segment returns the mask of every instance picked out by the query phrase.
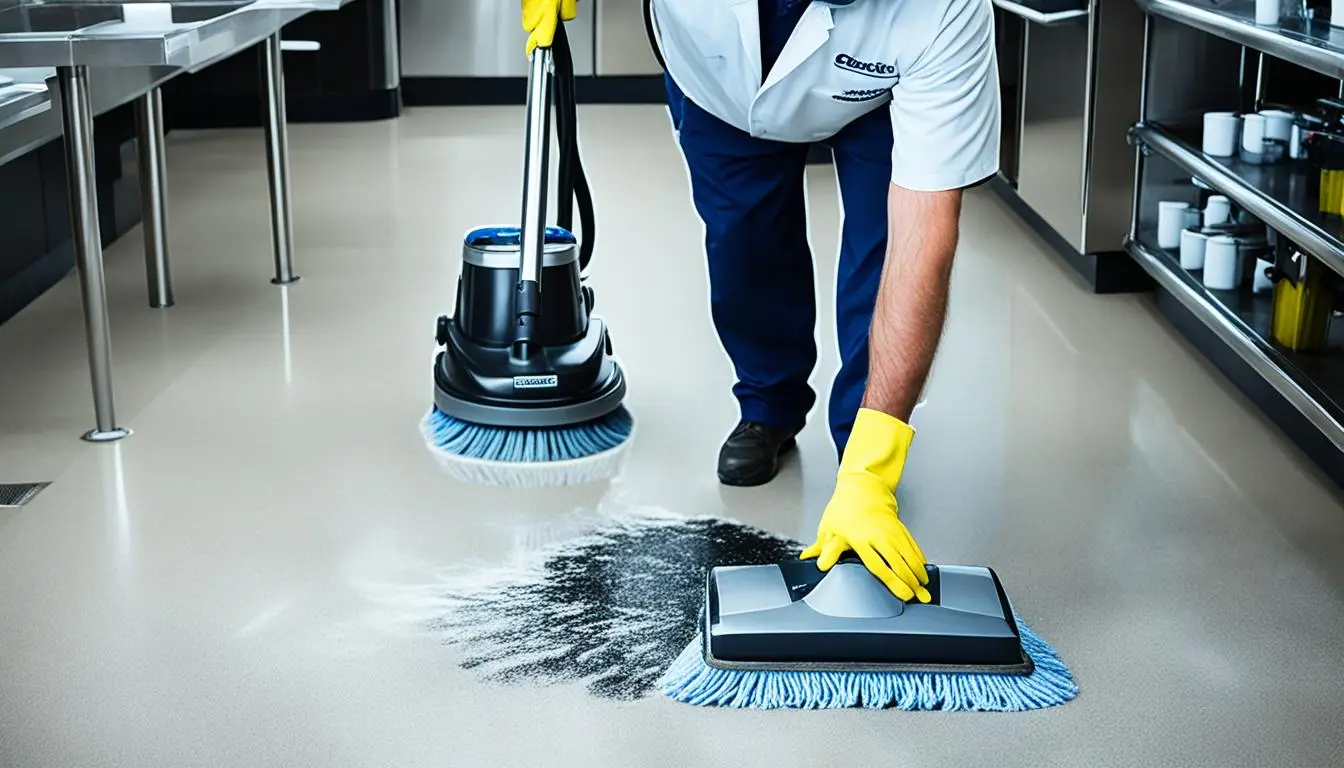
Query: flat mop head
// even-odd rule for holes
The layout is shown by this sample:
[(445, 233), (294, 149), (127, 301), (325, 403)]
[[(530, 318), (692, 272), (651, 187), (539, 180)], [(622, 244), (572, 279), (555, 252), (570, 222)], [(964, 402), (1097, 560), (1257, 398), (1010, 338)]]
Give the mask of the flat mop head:
[(660, 684), (665, 694), (686, 703), (753, 708), (895, 707), (905, 709), (1017, 711), (1056, 705), (1074, 698), (1077, 690), (1069, 672), (1050, 647), (1016, 617), (997, 575), (989, 568), (974, 566), (929, 566), (931, 603), (903, 603), (854, 559), (846, 559), (824, 574), (811, 561), (790, 561), (776, 565), (718, 567), (709, 573), (699, 636), (667, 671)]

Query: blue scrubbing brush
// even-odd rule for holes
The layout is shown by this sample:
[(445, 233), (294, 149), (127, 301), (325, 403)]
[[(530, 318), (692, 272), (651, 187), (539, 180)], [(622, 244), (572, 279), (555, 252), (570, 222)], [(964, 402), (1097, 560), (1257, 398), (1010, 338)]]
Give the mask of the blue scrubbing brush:
[(537, 429), (513, 429), (479, 425), (450, 416), (433, 406), (421, 422), (421, 431), (427, 446), (442, 468), (461, 481), (501, 486), (534, 488), (588, 483), (611, 479), (619, 473), (634, 433), (634, 419), (623, 406), (603, 417), (579, 424)]
[(661, 692), (675, 700), (695, 705), (766, 709), (787, 708), (817, 709), (854, 707), (954, 711), (1024, 711), (1056, 706), (1072, 700), (1079, 692), (1070, 672), (1053, 648), (1016, 615), (1023, 651), (1031, 658), (1035, 669), (1029, 674), (898, 672), (842, 672), (722, 669), (706, 665), (702, 650), (703, 636), (698, 636), (670, 666), (658, 683)]

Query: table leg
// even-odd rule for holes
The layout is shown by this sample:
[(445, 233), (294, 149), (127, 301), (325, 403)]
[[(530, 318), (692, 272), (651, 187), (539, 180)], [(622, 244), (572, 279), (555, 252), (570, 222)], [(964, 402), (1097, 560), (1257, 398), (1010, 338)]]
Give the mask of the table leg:
[(94, 128), (88, 67), (59, 67), (58, 73), (62, 102), (62, 111), (73, 242), (81, 289), (94, 404), (96, 427), (84, 435), (84, 439), (94, 442), (106, 442), (120, 439), (130, 434), (130, 430), (117, 426), (114, 409), (110, 338), (102, 248), (98, 217), (93, 136)]
[(167, 177), (164, 121), (162, 95), (159, 88), (155, 88), (136, 101), (137, 140), (147, 280), (150, 306), (154, 308), (167, 308), (174, 304), (168, 254), (167, 217)]
[(292, 254), (293, 238), (290, 198), (289, 157), (281, 35), (277, 32), (263, 43), (263, 83), (267, 100), (267, 119), (265, 127), (270, 194), (275, 274), (272, 282), (280, 285), (292, 283), (300, 278), (294, 273)]

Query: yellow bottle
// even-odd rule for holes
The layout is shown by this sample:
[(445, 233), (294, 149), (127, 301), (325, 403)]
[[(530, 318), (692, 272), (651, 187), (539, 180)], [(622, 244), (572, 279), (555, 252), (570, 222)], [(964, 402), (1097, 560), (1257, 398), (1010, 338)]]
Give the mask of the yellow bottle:
[[(1326, 346), (1331, 316), (1334, 282), (1333, 273), (1301, 252), (1295, 252), (1292, 260), (1298, 273), (1296, 281), (1281, 276), (1275, 283), (1270, 333), (1272, 340), (1295, 352), (1319, 351)], [(1338, 177), (1341, 172), (1332, 172)]]

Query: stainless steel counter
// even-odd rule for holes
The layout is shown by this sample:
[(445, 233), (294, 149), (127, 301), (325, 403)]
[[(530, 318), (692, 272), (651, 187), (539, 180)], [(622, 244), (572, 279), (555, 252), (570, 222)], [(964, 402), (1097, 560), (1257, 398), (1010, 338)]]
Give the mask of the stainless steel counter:
[(14, 0), (6, 7), (0, 7), (0, 67), (63, 66), (115, 67), (132, 66), (164, 66), (191, 71), (260, 41), (307, 11), (296, 3), (281, 5), (251, 0), (218, 0), (211, 2), (91, 2), (87, 0)]
[(84, 0), (0, 0), (0, 69), (9, 68), (17, 83), (0, 90), (0, 162), (58, 136), (64, 135), (74, 250), (84, 306), (96, 426), (83, 437), (93, 442), (115, 441), (131, 433), (116, 420), (93, 152), (94, 115), (135, 99), (147, 270), (151, 306), (165, 308), (173, 304), (167, 254), (167, 206), (163, 108), (158, 86), (176, 74), (198, 70), (264, 40), (262, 70), (267, 90), (266, 131), (276, 283), (284, 285), (298, 279), (293, 269), (281, 27), (311, 11), (335, 11), (352, 0), (183, 0), (175, 2)]
[(1088, 0), (1075, 3), (995, 0), (1000, 67), (1004, 96), (1004, 119), (1001, 173), (995, 188), (1101, 292), (1132, 290), (1139, 274), (1122, 248), (1129, 227), (1133, 180), (1132, 150), (1127, 144), (1127, 130), (1138, 117), (1142, 67), (1143, 15), (1130, 0)]
[[(0, 165), (7, 162), (62, 135), (61, 100), (54, 67), (0, 70), (0, 75), (14, 77), (34, 92), (28, 100), (40, 100), (42, 104), (12, 113), (6, 119), (4, 108), (0, 108)], [(141, 97), (175, 75), (178, 71), (169, 68), (140, 66), (98, 70), (90, 74), (92, 112), (96, 116)]]
[[(0, 86), (0, 132), (12, 124), (49, 110), (50, 106), (50, 97), (47, 85), (44, 80), (36, 83), (24, 82), (11, 82)], [(0, 76), (6, 77), (0, 71)]]

